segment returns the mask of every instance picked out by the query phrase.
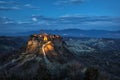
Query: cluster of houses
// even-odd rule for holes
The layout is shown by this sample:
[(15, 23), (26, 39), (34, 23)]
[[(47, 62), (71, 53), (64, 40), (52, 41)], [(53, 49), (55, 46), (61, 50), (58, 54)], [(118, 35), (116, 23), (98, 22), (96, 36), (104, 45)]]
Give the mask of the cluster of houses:
[(36, 40), (45, 42), (50, 41), (52, 41), (56, 39), (61, 40), (61, 37), (57, 35), (52, 35), (45, 33), (41, 34), (35, 34), (31, 35), (30, 41), (31, 40)]
[[(55, 42), (56, 44), (62, 41), (62, 38), (58, 35), (53, 35), (45, 33), (41, 33), (43, 34), (35, 34), (31, 35), (29, 41), (28, 39), (26, 51), (28, 53), (36, 53), (42, 51), (41, 50), (41, 48), (43, 45), (44, 44), (50, 41), (53, 43)], [(39, 48), (39, 51), (38, 50)]]

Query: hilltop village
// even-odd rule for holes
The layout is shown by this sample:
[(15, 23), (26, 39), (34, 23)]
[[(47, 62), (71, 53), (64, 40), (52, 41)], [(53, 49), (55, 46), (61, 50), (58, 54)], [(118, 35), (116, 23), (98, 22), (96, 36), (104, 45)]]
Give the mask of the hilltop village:
[(45, 33), (41, 33), (43, 34), (35, 34), (31, 35), (31, 36), (28, 41), (27, 44), (26, 53), (43, 53), (42, 47), (44, 44), (44, 48), (45, 52), (47, 52), (53, 50), (54, 50), (54, 46), (56, 45), (60, 47), (62, 43), (62, 39), (61, 36), (57, 35), (53, 35)]

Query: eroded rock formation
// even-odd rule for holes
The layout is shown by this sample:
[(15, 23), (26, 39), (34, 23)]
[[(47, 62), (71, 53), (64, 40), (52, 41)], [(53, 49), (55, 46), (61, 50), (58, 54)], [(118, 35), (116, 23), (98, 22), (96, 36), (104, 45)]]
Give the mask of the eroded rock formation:
[[(101, 76), (101, 72), (100, 74), (97, 69), (90, 68), (90, 69), (86, 67), (79, 62), (79, 58), (73, 53), (72, 53), (68, 50), (66, 45), (65, 43), (60, 36), (56, 35), (52, 35), (44, 33), (42, 34), (37, 34), (31, 35), (28, 41), (27, 42), (26, 46), (25, 51), (21, 52), (23, 53), (19, 53), (19, 56), (14, 58), (10, 61), (6, 62), (3, 66), (0, 66), (0, 79), (3, 80), (101, 80), (101, 79), (98, 78)], [(104, 78), (103, 76), (102, 80), (107, 80), (108, 80), (108, 78)]]

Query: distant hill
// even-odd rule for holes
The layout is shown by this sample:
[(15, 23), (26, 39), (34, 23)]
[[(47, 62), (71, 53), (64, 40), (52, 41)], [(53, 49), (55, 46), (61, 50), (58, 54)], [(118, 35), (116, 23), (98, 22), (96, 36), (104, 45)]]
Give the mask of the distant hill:
[[(101, 38), (120, 38), (120, 31), (113, 31), (99, 30), (87, 30), (73, 29), (67, 29), (63, 30), (45, 30), (43, 31), (51, 34), (56, 34), (67, 37), (88, 37)], [(19, 35), (26, 35), (36, 33), (40, 33), (40, 31), (29, 31), (31, 32), (27, 32), (16, 34)]]
[[(55, 34), (60, 35), (66, 37), (86, 37), (101, 38), (120, 38), (120, 31), (113, 31), (99, 30), (87, 30), (73, 29), (66, 29), (64, 30), (42, 30), (45, 32), (51, 34)], [(18, 33), (10, 34), (6, 34), (4, 35), (13, 36), (28, 36), (28, 35), (36, 33), (36, 34), (40, 33), (40, 29), (39, 31), (33, 31)]]

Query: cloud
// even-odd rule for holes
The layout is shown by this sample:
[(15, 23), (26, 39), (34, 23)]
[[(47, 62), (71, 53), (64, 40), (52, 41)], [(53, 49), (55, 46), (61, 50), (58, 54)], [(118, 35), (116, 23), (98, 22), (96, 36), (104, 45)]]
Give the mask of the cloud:
[(6, 17), (1, 17), (0, 20), (0, 27), (4, 26), (11, 27), (14, 29), (14, 26), (17, 30), (18, 29), (22, 30), (22, 28), (28, 30), (26, 29), (32, 30), (34, 26), (35, 31), (36, 30), (45, 29), (67, 29), (72, 28), (77, 29), (75, 28), (80, 29), (85, 29), (89, 30), (88, 29), (109, 30), (120, 30), (120, 17), (103, 16), (89, 16), (73, 15), (67, 15), (55, 18), (48, 17), (44, 16), (34, 15), (32, 16), (28, 19), (24, 20), (20, 20), (16, 21), (8, 18)]
[(21, 8), (19, 7), (18, 6), (19, 3), (15, 1), (0, 1), (0, 11), (4, 11), (13, 10), (19, 10)]
[(35, 21), (33, 20), (41, 21), (54, 22), (62, 23), (71, 24), (75, 23), (76, 25), (76, 23), (79, 24), (86, 22), (93, 22), (91, 23), (100, 22), (114, 22), (119, 23), (120, 21), (120, 17), (116, 17), (104, 16), (88, 16), (74, 15), (65, 15), (57, 18), (53, 18), (42, 16), (34, 16), (36, 15), (32, 16), (32, 20)]
[(42, 8), (35, 6), (34, 6), (30, 4), (25, 4), (24, 7), (32, 9), (40, 10)]
[(18, 24), (23, 24), (21, 25), (26, 24), (31, 24), (31, 22), (29, 21), (19, 21), (15, 23)]
[(7, 10), (19, 10), (21, 8), (17, 7), (7, 7), (1, 6), (0, 9), (1, 11), (4, 10), (2, 11)]
[(6, 17), (0, 17), (0, 25), (3, 24), (10, 24), (15, 22), (13, 20)]
[(57, 19), (53, 18), (44, 16), (40, 15), (41, 16), (37, 15), (33, 15), (32, 18), (37, 18), (35, 19), (40, 20), (51, 21), (55, 21)]
[(34, 25), (40, 25), (50, 27), (52, 27), (52, 29), (64, 29), (71, 28), (86, 29), (84, 28), (89, 29), (101, 29), (105, 30), (104, 29), (108, 30), (112, 30), (113, 28), (115, 29), (119, 29), (120, 31), (120, 17), (103, 16), (89, 16), (73, 15), (65, 15), (57, 18), (53, 18), (42, 16), (35, 16), (33, 17), (38, 20), (37, 21)]
[(114, 22), (119, 21), (120, 21), (120, 17), (116, 17), (104, 16), (88, 16), (74, 15), (66, 15), (59, 17), (60, 19), (72, 21), (76, 21), (77, 23), (77, 21), (82, 22), (99, 22), (97, 21), (109, 22), (116, 21)]
[[(48, 24), (51, 25), (66, 26), (68, 27), (71, 26), (73, 27), (78, 26), (76, 27), (87, 26), (85, 25), (90, 26), (119, 26), (120, 28), (120, 17), (103, 16), (88, 16), (74, 15), (60, 16), (62, 17), (54, 18), (50, 17), (33, 15), (33, 17), (32, 15), (29, 19), (25, 20), (14, 21), (14, 20), (4, 17), (1, 17), (0, 20), (0, 24), (7, 24), (11, 23), (18, 24), (31, 24), (29, 25), (35, 24), (42, 25), (40, 24), (44, 25)], [(59, 28), (58, 26), (57, 28)]]
[(12, 1), (0, 1), (1, 6), (3, 3), (3, 5), (5, 4), (9, 5), (7, 4), (18, 4), (18, 2)]
[(12, 19), (5, 17), (0, 17), (0, 26), (3, 25), (11, 25), (9, 24), (16, 25), (21, 25), (26, 24), (30, 24), (32, 23), (28, 20), (27, 22), (26, 20), (20, 21), (21, 20), (16, 21)]
[(23, 9), (27, 9), (40, 10), (42, 8), (29, 4), (20, 4), (20, 2), (12, 1), (0, 1), (0, 9), (1, 11), (5, 10), (3, 11), (7, 10), (5, 11), (10, 10), (16, 10)]
[(60, 0), (56, 2), (55, 1), (55, 5), (62, 5), (75, 4), (81, 4), (81, 3), (85, 1), (83, 0)]
[(32, 19), (35, 23), (37, 20), (37, 18), (33, 17)]

